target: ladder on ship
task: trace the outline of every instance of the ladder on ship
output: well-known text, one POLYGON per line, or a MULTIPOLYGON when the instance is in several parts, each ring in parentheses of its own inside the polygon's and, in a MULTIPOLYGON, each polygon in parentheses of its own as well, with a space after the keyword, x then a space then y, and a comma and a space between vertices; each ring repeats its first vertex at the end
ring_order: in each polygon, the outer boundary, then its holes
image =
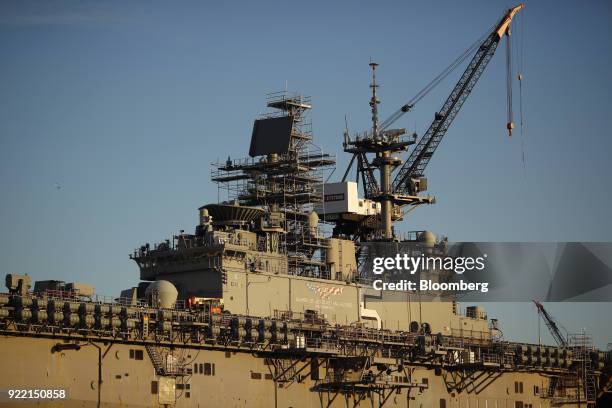
POLYGON ((596 407, 596 392, 595 375, 592 362, 588 353, 585 353, 584 359, 583 374, 584 390, 587 406, 587 408, 596 407))
POLYGON ((168 375, 164 361, 162 356, 160 355, 155 346, 148 344, 144 346, 154 367, 156 374, 162 376, 168 375))
POLYGON ((591 352, 594 351, 592 337, 584 332, 577 334, 573 334, 569 336, 569 343, 573 350, 573 352, 580 365, 578 367, 580 379, 582 384, 582 393, 586 403, 586 408, 593 408, 596 406, 597 394, 596 373, 591 359, 591 352))

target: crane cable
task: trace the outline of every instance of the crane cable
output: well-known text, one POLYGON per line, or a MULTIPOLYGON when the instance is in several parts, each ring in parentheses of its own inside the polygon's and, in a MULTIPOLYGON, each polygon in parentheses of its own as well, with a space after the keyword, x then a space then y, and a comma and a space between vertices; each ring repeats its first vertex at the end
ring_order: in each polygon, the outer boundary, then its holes
POLYGON ((512 59, 511 36, 510 29, 508 26, 508 30, 506 33, 506 68, 507 74, 506 78, 507 96, 507 127, 508 133, 511 138, 512 135, 512 130, 514 127, 513 119, 512 98, 512 59))
POLYGON ((493 25, 481 36, 439 74, 433 79, 412 98, 398 110, 381 123, 380 128, 380 132, 386 129, 396 121, 405 113, 409 111, 412 107, 430 92, 438 85, 452 72, 466 60, 477 49, 487 36, 489 36, 495 25, 493 25))
POLYGON ((525 174, 526 176, 526 166, 525 147, 524 124, 523 105, 522 82, 524 78, 523 74, 524 70, 524 13, 520 19, 521 27, 520 42, 519 49, 518 68, 519 72, 518 76, 519 86, 519 100, 520 122, 521 149, 522 153, 522 161, 525 174))
MULTIPOLYGON (((520 18, 521 26, 520 41, 518 45, 514 42, 514 51, 516 54, 518 76, 517 74, 519 90, 519 105, 520 127, 522 162, 524 172, 526 176, 525 140, 524 139, 524 123, 522 86, 522 82, 524 78, 523 73, 524 45, 524 15, 520 18)), ((507 92, 507 127, 510 138, 512 135, 512 129, 514 128, 513 117, 513 109, 512 105, 513 101, 512 90, 512 54, 513 48, 510 40, 511 34, 508 28, 507 34, 506 53, 506 60, 507 76, 506 80, 507 92)))

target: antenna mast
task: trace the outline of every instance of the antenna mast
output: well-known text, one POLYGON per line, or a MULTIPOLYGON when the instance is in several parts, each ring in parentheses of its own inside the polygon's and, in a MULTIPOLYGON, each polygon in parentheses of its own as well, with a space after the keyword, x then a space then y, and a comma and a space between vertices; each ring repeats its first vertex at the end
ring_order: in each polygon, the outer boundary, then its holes
POLYGON ((377 90, 378 86, 376 82, 376 75, 375 71, 378 64, 374 62, 370 62, 369 65, 372 69, 372 83, 369 85, 372 90, 372 95, 369 105, 370 103, 372 114, 372 132, 374 139, 378 138, 378 129, 379 125, 378 116, 378 105, 380 101, 377 97, 377 90))

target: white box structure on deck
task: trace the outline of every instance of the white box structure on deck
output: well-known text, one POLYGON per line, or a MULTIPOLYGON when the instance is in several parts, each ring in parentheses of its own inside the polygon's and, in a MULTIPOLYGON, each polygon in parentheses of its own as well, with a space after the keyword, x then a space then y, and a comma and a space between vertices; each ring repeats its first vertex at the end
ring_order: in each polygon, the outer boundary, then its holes
POLYGON ((319 204, 315 205, 315 211, 320 214, 330 215, 350 213, 365 216, 380 214, 381 208, 380 203, 367 199, 359 198, 358 193, 358 187, 356 182, 338 182, 336 183, 326 183, 323 187, 323 193, 324 201, 323 205, 319 204))

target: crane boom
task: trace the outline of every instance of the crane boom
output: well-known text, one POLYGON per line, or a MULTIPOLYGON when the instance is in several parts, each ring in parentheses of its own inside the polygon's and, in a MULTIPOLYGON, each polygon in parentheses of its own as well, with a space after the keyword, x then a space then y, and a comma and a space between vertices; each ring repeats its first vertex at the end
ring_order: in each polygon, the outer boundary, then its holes
POLYGON ((533 300, 534 304, 535 304, 539 314, 541 315, 551 334, 559 346, 563 347, 567 347, 567 341, 565 337, 561 332, 557 324, 550 314, 545 309, 542 304, 535 300, 533 300))
POLYGON ((396 174, 392 184, 392 191, 397 194, 406 194, 411 193, 410 178, 422 176, 425 168, 442 139, 477 82, 494 54, 501 37, 508 32, 509 26, 515 14, 523 8, 525 4, 521 4, 508 11, 481 45, 440 110, 435 114, 435 118, 426 132, 421 138, 407 160, 396 174))

